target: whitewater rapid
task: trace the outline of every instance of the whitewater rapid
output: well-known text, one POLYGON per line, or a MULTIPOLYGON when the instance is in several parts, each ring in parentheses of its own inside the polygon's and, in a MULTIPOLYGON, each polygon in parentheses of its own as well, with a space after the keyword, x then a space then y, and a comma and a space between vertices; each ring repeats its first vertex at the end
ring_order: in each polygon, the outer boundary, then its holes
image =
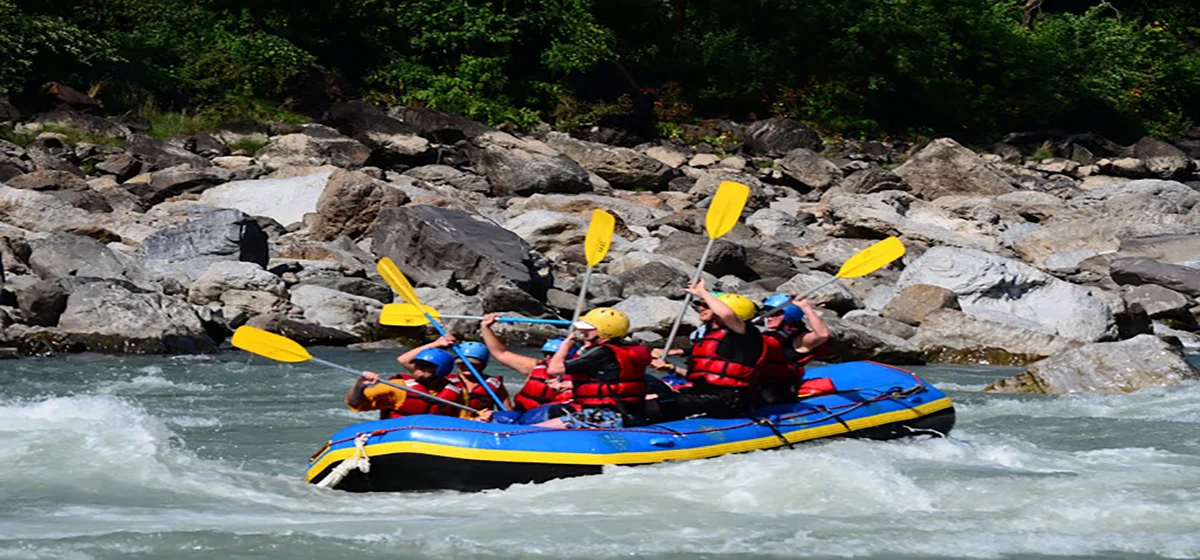
MULTIPOLYGON (((0 385, 0 558, 451 558, 738 557, 897 558, 1200 557, 1200 385, 1145 391, 1134 395, 1046 397, 983 394, 982 386, 1005 371, 976 368, 918 368, 918 372, 952 396, 959 421, 951 438, 880 442, 847 440, 691 462, 606 470, 606 474, 479 493, 356 495, 313 488, 302 481, 307 459, 336 429, 369 416, 350 413, 339 401, 350 379, 312 367, 271 365, 233 353, 208 360, 85 357, 5 363, 0 385)), ((335 361, 386 370, 392 354, 338 352, 335 361)))

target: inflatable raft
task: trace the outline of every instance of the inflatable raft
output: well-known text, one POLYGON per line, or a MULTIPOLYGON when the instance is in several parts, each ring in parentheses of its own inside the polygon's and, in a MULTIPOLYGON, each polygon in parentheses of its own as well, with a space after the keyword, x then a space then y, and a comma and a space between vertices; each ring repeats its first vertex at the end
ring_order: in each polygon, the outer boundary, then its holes
POLYGON ((626 429, 566 430, 530 426, 484 423, 444 416, 425 415, 357 424, 338 431, 312 459, 306 474, 309 482, 352 492, 450 489, 472 491, 600 473, 605 465, 642 465, 669 461, 703 459, 727 454, 792 446, 798 443, 832 437, 892 439, 916 435, 944 436, 952 429, 956 413, 948 396, 908 371, 872 362, 854 362, 809 369, 808 376, 831 378, 837 391, 805 398, 796 403, 763 407, 747 418, 731 419, 696 418, 626 429))

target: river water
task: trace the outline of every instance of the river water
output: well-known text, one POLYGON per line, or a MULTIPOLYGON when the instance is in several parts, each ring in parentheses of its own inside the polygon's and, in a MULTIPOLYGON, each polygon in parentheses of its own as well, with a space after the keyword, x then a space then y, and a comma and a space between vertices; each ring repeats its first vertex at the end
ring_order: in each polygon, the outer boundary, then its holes
MULTIPOLYGON (((636 558, 1200 558, 1200 384, 1120 396, 999 396, 979 392, 987 382, 1011 371, 1000 368, 916 368, 923 377, 948 392, 958 407, 958 424, 951 438, 882 442, 843 440, 694 462, 614 469, 601 475, 471 494, 450 493, 357 495, 313 488, 302 482, 307 459, 336 429, 373 416, 351 413, 340 401, 351 378, 313 365, 275 364, 234 351, 206 359, 125 358, 92 356, 0 362, 0 558, 90 559, 99 558, 636 558)), ((391 371, 395 353, 328 350, 320 356, 357 367, 391 371)))

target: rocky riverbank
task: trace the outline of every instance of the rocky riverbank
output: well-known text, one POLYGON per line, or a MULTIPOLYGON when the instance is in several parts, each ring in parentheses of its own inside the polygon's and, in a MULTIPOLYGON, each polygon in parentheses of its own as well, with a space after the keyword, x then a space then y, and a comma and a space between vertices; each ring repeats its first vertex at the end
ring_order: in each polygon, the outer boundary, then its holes
MULTIPOLYGON (((617 237, 588 290, 591 305, 614 305, 631 315, 636 340, 660 343, 682 303, 680 290, 704 249, 704 210, 720 181, 738 181, 752 188, 743 221, 718 242, 706 269, 711 285, 753 297, 805 289, 827 279, 855 252, 886 236, 898 235, 909 249, 903 260, 870 276, 825 288, 814 297, 835 334, 835 360, 873 359, 896 364, 939 362, 1035 365, 993 389, 1045 392, 1123 391, 1195 377, 1180 355, 1183 345, 1198 345, 1200 305, 1200 134, 1173 144, 1148 138, 1126 147, 1090 135, 1018 134, 977 154, 946 137, 916 147, 867 141, 830 143, 795 121, 714 122, 693 135, 722 142, 628 142, 623 135, 597 129, 579 138, 548 130, 507 132, 437 111, 396 107, 385 111, 353 101, 333 106, 321 125, 231 123, 194 136, 156 139, 139 134, 134 119, 106 119, 65 109, 15 120, 16 130, 35 139, 23 146, 0 140, 0 253, 6 277, 0 300, 0 353, 13 357, 65 352, 184 353, 216 349, 238 325, 250 324, 286 334, 305 344, 346 345, 425 336, 418 330, 380 327, 377 314, 394 296, 373 270, 376 258, 389 256, 411 277, 425 302, 445 313, 501 312, 542 317, 569 316, 584 266, 582 243, 591 209, 603 208, 618 218, 617 237), (111 142, 71 142, 63 128, 78 129, 111 142)), ((552 333, 509 328, 535 339, 552 333)))

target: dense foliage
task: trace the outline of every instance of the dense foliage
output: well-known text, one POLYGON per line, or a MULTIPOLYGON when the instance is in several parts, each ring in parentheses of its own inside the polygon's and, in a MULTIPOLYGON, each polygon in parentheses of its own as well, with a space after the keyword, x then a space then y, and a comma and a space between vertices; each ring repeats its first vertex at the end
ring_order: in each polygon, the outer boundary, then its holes
POLYGON ((1026 15, 1026 0, 332 0, 325 2, 275 0, 0 0, 0 94, 34 99, 51 80, 93 92, 111 110, 134 110, 149 102, 164 108, 185 108, 270 119, 280 106, 310 112, 337 98, 362 97, 383 103, 419 104, 494 123, 509 121, 526 127, 542 119, 577 127, 654 105, 658 119, 671 123, 706 117, 792 116, 828 132, 849 135, 948 134, 971 140, 1015 129, 1060 128, 1098 131, 1125 139, 1147 133, 1170 137, 1186 131, 1200 115, 1200 13, 1193 0, 1125 1, 1048 0, 1026 15))

